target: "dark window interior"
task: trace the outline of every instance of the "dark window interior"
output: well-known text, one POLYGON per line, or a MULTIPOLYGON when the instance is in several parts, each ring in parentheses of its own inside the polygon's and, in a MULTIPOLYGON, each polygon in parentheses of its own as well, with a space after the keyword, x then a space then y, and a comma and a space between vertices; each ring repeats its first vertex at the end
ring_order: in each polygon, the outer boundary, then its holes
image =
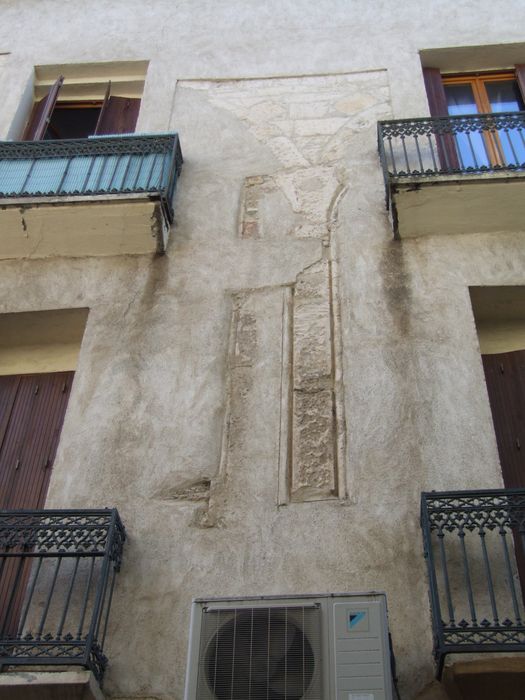
POLYGON ((64 139, 85 138, 94 134, 95 130, 102 106, 100 102, 77 103, 69 102, 57 102, 52 114, 49 124, 44 136, 44 140, 59 139, 64 139))

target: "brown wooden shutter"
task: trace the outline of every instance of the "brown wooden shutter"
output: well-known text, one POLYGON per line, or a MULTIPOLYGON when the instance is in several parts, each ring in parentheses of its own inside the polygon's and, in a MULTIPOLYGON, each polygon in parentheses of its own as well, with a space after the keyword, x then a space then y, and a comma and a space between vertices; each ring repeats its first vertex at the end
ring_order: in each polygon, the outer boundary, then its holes
POLYGON ((94 134, 95 135, 99 134, 99 130, 106 113, 111 93, 111 81, 109 81, 106 90, 104 98, 95 129, 94 134))
POLYGON ((423 68, 423 72, 424 80, 431 116, 435 117, 448 116, 448 108, 446 96, 443 85, 441 74, 439 68, 423 68))
POLYGON ((30 141, 42 140, 48 125, 58 97, 59 92, 64 80, 63 76, 60 76, 54 84, 49 93, 38 102, 35 103, 28 123, 21 140, 30 141))
POLYGON ((518 64, 515 66, 516 74, 516 78, 521 94, 523 100, 525 103, 525 64, 518 64))
MULTIPOLYGON (((424 80, 430 111, 432 117, 439 117, 448 116, 448 105, 440 71, 438 68, 423 68, 423 72, 424 80)), ((459 161, 457 153, 455 140, 453 136, 449 134, 443 134, 441 135, 436 135, 436 140, 441 169, 447 170, 459 169, 459 161)))
POLYGON ((100 116, 97 126, 95 134, 99 135, 133 133, 135 129, 136 124, 140 107, 141 100, 137 98, 129 98, 110 96, 103 111, 100 116))
MULTIPOLYGON (((23 509, 41 509, 44 505, 52 467, 56 453, 60 433, 69 396, 74 372, 57 373, 0 377, 0 508, 8 510, 23 509)), ((0 636, 16 634, 26 589, 31 570, 31 561, 14 558, 0 561, 0 636)))
POLYGON ((11 407, 4 412, 2 423, 6 425, 0 448, 0 509, 41 509, 44 505, 49 481, 74 374, 72 371, 4 378, 0 384, 0 405, 11 407), (13 384, 17 384, 16 395, 13 399, 13 384))
MULTIPOLYGON (((485 375, 504 483, 507 488, 525 488, 525 350, 482 356, 485 375)), ((515 552, 524 603, 525 601, 525 554, 523 539, 517 529, 514 529, 515 552)))
POLYGON ((525 350, 506 353, 486 355, 482 356, 487 386, 498 447, 504 482, 507 488, 525 488, 525 350))

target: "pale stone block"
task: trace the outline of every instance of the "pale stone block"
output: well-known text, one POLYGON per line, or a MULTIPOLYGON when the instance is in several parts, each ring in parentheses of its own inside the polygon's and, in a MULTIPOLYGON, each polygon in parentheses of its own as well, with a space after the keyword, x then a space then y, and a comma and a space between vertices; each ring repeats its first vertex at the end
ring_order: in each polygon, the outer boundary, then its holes
POLYGON ((298 391, 294 392, 293 420, 293 431, 294 435, 292 465, 291 496, 292 500, 306 501, 334 497, 336 493, 336 480, 334 466, 334 454, 333 395, 330 389, 318 392, 310 393, 298 391))
POLYGON ((346 122, 346 118, 341 118, 333 117, 335 118, 316 119, 300 120, 295 123, 295 130, 297 134, 301 136, 318 135, 328 135, 335 134, 339 129, 343 127, 346 122))
POLYGON ((235 326, 235 337, 232 354, 230 358, 230 367, 252 366, 257 349, 257 335, 256 318, 254 314, 240 310, 235 312, 235 316, 234 320, 235 326))
POLYGON ((316 390, 326 387, 332 377, 332 345, 330 315, 331 314, 329 292, 329 274, 327 262, 323 262, 298 276, 294 297, 293 330, 293 385, 295 389, 316 390))
POLYGON ((294 103, 290 105, 290 119, 315 119, 324 117, 333 110, 329 101, 316 101, 312 102, 294 103))
POLYGON ((309 161, 301 153, 291 139, 285 136, 278 136, 270 140, 268 144, 275 155, 285 168, 298 167, 308 167, 309 161))
POLYGON ((335 106, 338 111, 347 114, 354 114, 372 106, 373 105, 381 101, 381 99, 374 95, 365 93, 354 95, 345 98, 337 102, 335 106))
POLYGON ((249 118, 256 121, 260 121, 282 119, 286 117, 286 108, 281 104, 274 101, 265 101, 254 104, 249 110, 249 118))
POLYGON ((328 227, 326 223, 321 224, 303 223, 294 229, 294 237, 299 238, 306 239, 304 238, 315 239, 321 239, 329 235, 329 231, 328 227))

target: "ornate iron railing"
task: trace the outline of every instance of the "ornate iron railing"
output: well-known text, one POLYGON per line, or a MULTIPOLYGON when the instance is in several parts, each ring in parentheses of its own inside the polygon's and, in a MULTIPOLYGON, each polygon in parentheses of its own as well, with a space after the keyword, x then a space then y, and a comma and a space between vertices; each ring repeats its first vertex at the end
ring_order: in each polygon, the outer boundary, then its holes
POLYGON ((91 670, 100 683, 108 660, 103 652, 116 575, 120 568, 125 533, 117 509, 93 510, 0 511, 0 667, 12 665, 80 665, 91 670))
POLYGON ((173 133, 152 135, 128 135, 67 140, 23 142, 0 142, 0 198, 19 198, 143 194, 158 197, 163 205, 168 222, 173 220, 173 199, 177 180, 183 162, 178 135, 173 133))
POLYGON ((421 524, 428 570, 434 639, 434 652, 437 663, 437 676, 441 676, 445 656, 450 653, 472 652, 525 651, 525 611, 524 607, 525 581, 525 489, 491 490, 423 493, 421 504, 421 524))
POLYGON ((400 178, 419 178, 440 175, 517 171, 525 169, 525 112, 497 113, 379 121, 378 126, 378 144, 381 161, 387 186, 400 178))

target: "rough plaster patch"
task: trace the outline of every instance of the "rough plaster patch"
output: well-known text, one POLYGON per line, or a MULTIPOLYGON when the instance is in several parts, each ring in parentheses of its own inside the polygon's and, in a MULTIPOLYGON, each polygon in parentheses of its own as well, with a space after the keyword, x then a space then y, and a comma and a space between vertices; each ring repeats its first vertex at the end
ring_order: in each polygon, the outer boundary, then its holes
POLYGON ((209 499, 210 489, 210 478, 201 478, 185 480, 176 485, 170 485, 166 484, 157 490, 152 497, 161 500, 188 501, 204 501, 209 499))
POLYGON ((334 374, 330 266, 328 260, 321 260, 298 275, 293 296, 292 430, 290 472, 290 496, 292 500, 316 500, 337 496, 336 426, 334 396, 334 374))
POLYGON ((333 497, 337 496, 334 462, 334 421, 333 392, 329 389, 310 393, 294 390, 293 409, 293 461, 291 477, 291 500, 307 501, 333 497))
MULTIPOLYGON (((325 259, 298 274, 290 303, 290 339, 286 340, 288 330, 284 323, 281 344, 289 348, 283 355, 280 443, 279 502, 285 502, 284 493, 292 500, 326 499, 338 495, 345 442, 337 433, 345 428, 342 405, 335 392, 342 389, 341 371, 335 364, 340 358, 340 347, 334 338, 334 328, 339 328, 334 309, 338 309, 338 300, 332 298, 337 291, 332 275, 330 240, 339 201, 348 189, 345 162, 349 137, 370 128, 373 120, 385 115, 388 95, 385 73, 370 74, 212 83, 205 84, 211 103, 236 115, 258 139, 270 148, 282 166, 275 173, 246 177, 242 190, 238 229, 241 238, 278 238, 284 236, 320 239, 325 247, 325 259), (287 464, 288 478, 283 488, 282 463, 287 464), (286 352, 294 359, 288 363, 286 352), (279 197, 284 196, 288 209, 279 197)), ((237 370, 252 367, 251 356, 256 341, 251 330, 256 320, 244 316, 237 307, 232 317, 233 352, 230 356, 230 379, 228 401, 227 462, 245 445, 243 404, 252 388, 253 374, 237 370)))
POLYGON ((235 367, 250 366, 253 364, 256 347, 257 337, 256 318, 253 313, 243 313, 237 308, 234 313, 235 337, 233 352, 230 356, 230 367, 235 367))
POLYGON ((253 366, 256 362, 258 350, 257 333, 257 322, 255 311, 250 305, 251 300, 249 292, 242 292, 233 296, 233 306, 231 318, 228 357, 227 391, 220 462, 218 472, 211 482, 208 507, 196 514, 193 524, 203 528, 221 526, 221 513, 226 509, 231 464, 242 462, 245 449, 246 441, 250 439, 251 427, 247 405, 253 384, 253 366))
POLYGON ((329 263, 323 260, 302 273, 298 277, 294 292, 293 327, 293 384, 294 390, 313 392, 326 388, 332 377, 332 345, 330 316, 329 263))

